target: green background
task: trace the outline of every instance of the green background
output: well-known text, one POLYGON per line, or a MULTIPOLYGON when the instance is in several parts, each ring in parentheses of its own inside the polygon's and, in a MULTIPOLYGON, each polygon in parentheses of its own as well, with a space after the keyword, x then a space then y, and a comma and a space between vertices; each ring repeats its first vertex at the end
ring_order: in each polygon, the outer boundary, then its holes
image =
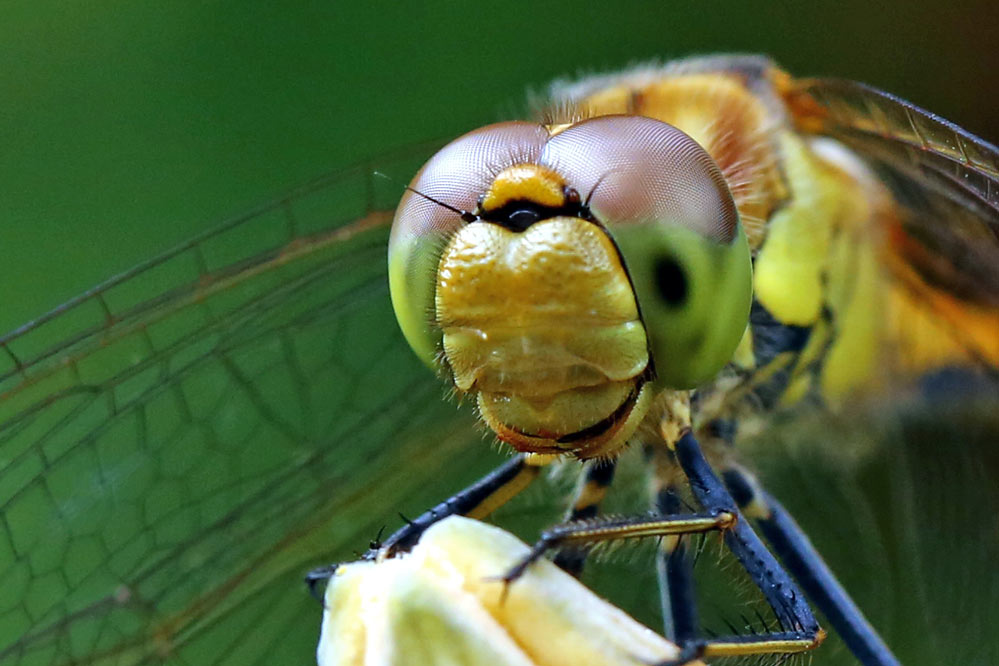
MULTIPOLYGON (((11 329, 109 276, 304 181, 380 151, 462 132, 484 123, 520 115, 529 89, 540 90, 554 77, 621 68, 635 62, 717 52, 766 52, 794 74, 857 78, 899 94, 994 141, 999 137, 994 90, 999 63, 999 9, 984 0, 949 8, 938 2, 873 3, 852 1, 832 3, 694 2, 464 5, 206 2, 5 3, 0 28, 0 241, 5 256, 0 330, 11 329)), ((961 491, 997 467, 993 453, 977 466, 937 443, 941 438, 967 448, 994 439, 995 423, 988 422, 969 437, 937 434, 921 449, 887 448, 858 466, 794 444, 761 447, 756 458, 853 591, 911 663, 933 663, 957 655, 956 662, 985 663, 998 652, 994 640, 978 647, 979 628, 992 626, 996 588, 990 540, 975 540, 974 509, 989 505, 961 491), (876 523, 886 541, 864 541, 867 527, 876 523)), ((364 319, 337 334, 335 344, 356 343, 361 357, 382 365, 370 374, 359 363, 354 389, 358 403, 378 393, 377 379, 396 367, 416 373, 403 349, 384 355, 365 338, 364 319)), ((383 510, 414 513, 478 472, 462 461, 460 472, 397 505, 385 497, 383 510)), ((533 516, 533 529, 551 520, 551 496, 540 491, 529 495, 505 517, 533 516)), ((296 595, 301 566, 317 563, 302 543, 295 562, 272 583, 296 595)), ((650 559, 647 553, 610 561, 610 570, 630 576, 650 559)), ((236 398, 223 411, 234 439, 245 436, 236 398)), ((296 596, 306 626, 298 632, 311 638, 319 610, 296 596)), ((373 472, 365 450, 341 462, 341 469, 373 472)), ((339 557, 365 545, 354 535, 331 548, 339 557)), ((841 649, 831 648, 815 663, 850 663, 841 649)), ((655 616, 648 597, 628 604, 647 619, 655 616)), ((837 441, 878 437, 866 431, 838 434, 837 441)), ((364 261, 381 263, 381 249, 365 248, 364 261)), ((711 572, 718 558, 711 549, 699 570, 711 572)), ((728 609, 730 590, 723 587, 714 593, 728 609)), ((906 422, 889 420, 888 439, 906 422)), ((163 478, 175 461, 156 461, 163 478)), ((189 655, 213 653, 195 643, 189 655)), ((391 465, 397 451, 378 452, 391 465)), ((294 650, 308 659, 311 643, 294 650)), ((390 436, 376 431, 370 441, 386 441, 390 436)), ((726 621, 739 611, 713 613, 726 621)), ((646 591, 648 581, 624 587, 646 591)), ((165 599, 173 587, 155 587, 165 599)))
POLYGON ((3 3, 0 33, 0 243, 5 256, 0 330, 7 330, 224 217, 264 201, 303 181, 377 151, 421 140, 451 136, 486 122, 518 115, 529 88, 540 89, 554 77, 618 69, 633 62, 715 52, 766 52, 797 75, 835 75, 862 80, 896 93, 995 141, 999 136, 995 89, 999 62, 999 7, 987 0, 947 4, 931 0, 879 3, 852 0, 830 3, 676 1, 607 3, 396 3, 181 1, 155 2, 97 0, 81 3, 22 0, 3 3))

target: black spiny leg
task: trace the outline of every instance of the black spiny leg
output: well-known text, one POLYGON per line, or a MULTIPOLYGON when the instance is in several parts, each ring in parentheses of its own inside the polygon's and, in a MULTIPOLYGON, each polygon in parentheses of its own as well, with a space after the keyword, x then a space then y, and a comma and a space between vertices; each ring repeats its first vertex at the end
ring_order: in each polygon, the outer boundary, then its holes
POLYGON ((736 518, 733 513, 726 511, 711 511, 707 512, 667 516, 612 518, 599 518, 586 522, 559 525, 544 531, 529 554, 503 575, 502 579, 510 584, 517 580, 529 566, 550 551, 568 546, 589 546, 602 542, 701 533, 713 531, 727 531, 734 526, 736 518))
POLYGON ((754 480, 744 469, 733 467, 724 472, 723 477, 732 495, 746 514, 754 519, 784 565, 803 588, 811 601, 820 609, 857 659, 865 666, 899 666, 899 662, 840 584, 799 526, 779 502, 756 484, 754 480))
POLYGON ((696 438, 688 430, 679 437, 674 448, 679 463, 689 481, 694 495, 708 512, 728 512, 738 517, 736 524, 723 532, 726 544, 758 587, 775 614, 783 630, 754 636, 735 636, 706 640, 696 639, 681 646, 687 654, 699 654, 705 657, 721 657, 757 654, 781 654, 801 652, 815 648, 825 636, 798 587, 760 540, 751 527, 740 514, 733 498, 703 456, 696 438))
MULTIPOLYGON (((616 459, 590 461, 586 466, 581 485, 578 487, 573 505, 566 517, 565 523, 589 520, 597 516, 599 506, 612 482, 616 465, 616 459)), ((581 575, 585 562, 587 552, 586 548, 567 548, 559 551, 553 561, 561 568, 577 578, 581 575)))
POLYGON ((681 430, 672 448, 695 496, 705 510, 701 513, 638 518, 608 519, 557 526, 544 532, 529 554, 503 575, 506 584, 513 584, 532 563, 551 550, 569 545, 584 545, 613 540, 721 531, 726 544, 758 587, 777 618, 782 630, 758 635, 703 639, 693 638, 682 643, 680 660, 673 659, 658 666, 679 666, 701 657, 725 657, 764 654, 793 654, 813 649, 821 643, 825 636, 802 593, 741 515, 735 501, 703 456, 698 442, 689 430, 681 430))
POLYGON ((693 642, 687 644, 681 648, 679 655, 674 659, 655 665, 657 666, 685 666, 701 659, 705 654, 705 645, 699 643, 693 642))
MULTIPOLYGON (((397 553, 408 551, 418 542, 421 535, 433 524, 453 515, 460 515, 482 519, 507 502, 536 479, 540 471, 540 464, 533 464, 528 456, 518 454, 479 480, 411 521, 391 535, 382 544, 375 544, 363 557, 370 560, 391 557, 397 553)), ((339 565, 334 564, 315 569, 306 575, 305 581, 314 596, 318 596, 317 591, 318 586, 331 578, 339 565)))
POLYGON ((528 463, 527 456, 519 454, 471 485, 422 514, 388 537, 375 552, 369 552, 366 557, 390 557, 401 551, 406 552, 415 545, 424 531, 437 522, 455 514, 479 519, 485 517, 510 500, 537 478, 540 467, 528 463))
MULTIPOLYGON (((664 539, 657 556, 657 575, 659 583, 665 636, 676 643, 682 645, 695 640, 697 636, 698 626, 696 600, 693 575, 693 564, 687 540, 682 537, 664 539)), ((656 491, 655 506, 658 513, 666 516, 677 515, 686 509, 677 494, 676 489, 671 483, 664 483, 659 485, 656 491)))

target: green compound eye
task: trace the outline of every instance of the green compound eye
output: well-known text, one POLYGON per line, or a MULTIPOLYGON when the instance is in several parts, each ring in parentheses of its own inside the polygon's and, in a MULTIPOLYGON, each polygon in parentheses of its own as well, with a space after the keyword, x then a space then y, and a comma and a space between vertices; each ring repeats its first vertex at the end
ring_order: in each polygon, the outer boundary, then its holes
POLYGON ((746 328, 751 297, 751 269, 747 240, 740 230, 728 245, 714 242, 689 229, 673 226, 645 225, 622 230, 614 236, 627 264, 642 310, 642 316, 651 339, 659 384, 675 388, 689 388, 712 378, 730 359, 746 328))

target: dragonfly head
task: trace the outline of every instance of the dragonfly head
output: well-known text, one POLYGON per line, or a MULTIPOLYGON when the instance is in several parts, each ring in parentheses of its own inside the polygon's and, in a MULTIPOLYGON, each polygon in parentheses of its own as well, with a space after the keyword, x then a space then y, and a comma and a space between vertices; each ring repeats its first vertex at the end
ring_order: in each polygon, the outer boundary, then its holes
POLYGON ((459 391, 475 395, 484 422, 502 439, 522 451, 572 454, 582 458, 612 455, 633 434, 660 388, 689 388, 714 376, 729 359, 746 328, 752 291, 749 252, 732 197, 718 168, 704 150, 680 130, 653 119, 628 116, 605 116, 555 128, 524 122, 496 124, 465 135, 445 147, 420 170, 397 210, 389 248, 390 284, 396 316, 410 345, 427 364, 445 372, 459 391))

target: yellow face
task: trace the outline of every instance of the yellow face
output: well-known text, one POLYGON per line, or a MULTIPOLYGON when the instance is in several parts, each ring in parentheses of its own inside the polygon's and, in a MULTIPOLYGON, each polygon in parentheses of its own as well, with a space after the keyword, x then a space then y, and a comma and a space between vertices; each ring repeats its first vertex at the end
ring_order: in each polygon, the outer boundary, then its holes
POLYGON ((429 364, 445 371, 459 392, 475 395, 482 419, 500 438, 523 452, 570 453, 582 459, 614 454, 633 434, 660 388, 687 388, 709 379, 727 362, 747 325, 751 282, 749 252, 732 198, 713 160, 691 139, 671 125, 646 118, 612 115, 554 128, 528 123, 504 123, 473 132, 448 145, 423 168, 397 210, 389 250, 392 297, 398 320, 413 349, 429 364))
MULTIPOLYGON (((559 439, 588 429, 618 430, 628 422, 649 365, 648 343, 629 278, 611 238, 593 222, 567 214, 536 220, 524 229, 498 223, 469 224, 455 233, 442 254, 437 275, 435 309, 442 336, 442 347, 456 387, 463 392, 476 392, 482 418, 496 432, 522 450, 545 452, 582 449, 559 439), (617 417, 600 427, 612 415, 617 417)), ((517 165, 501 172, 483 199, 482 210, 484 216, 527 203, 540 203, 547 189, 560 195, 550 200, 552 210, 571 212, 565 194, 568 188, 555 173, 536 165, 517 165)), ((536 216, 524 207, 518 212, 530 221, 536 216)), ((609 432, 595 441, 613 443, 609 432)), ((603 452, 586 448, 586 455, 603 452)))

